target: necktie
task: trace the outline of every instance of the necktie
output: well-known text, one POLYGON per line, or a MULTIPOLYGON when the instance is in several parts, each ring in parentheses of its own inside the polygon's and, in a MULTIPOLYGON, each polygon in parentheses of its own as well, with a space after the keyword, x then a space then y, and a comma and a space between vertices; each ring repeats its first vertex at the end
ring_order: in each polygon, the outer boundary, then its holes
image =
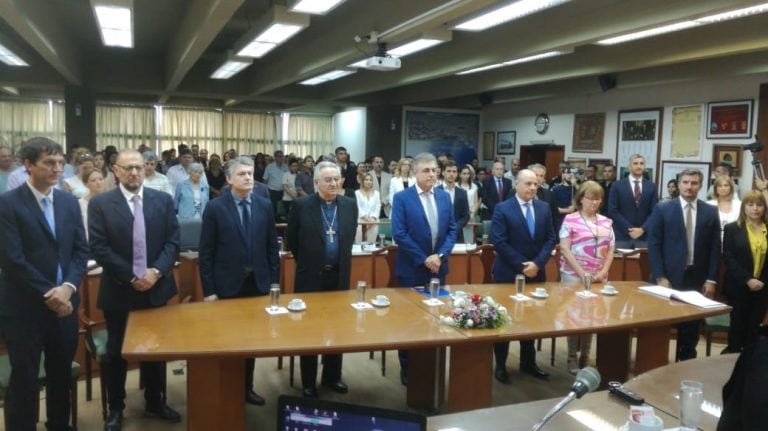
POLYGON ((688 203, 686 206, 685 227, 686 233, 686 239, 688 255, 687 256, 687 264, 692 266, 693 262, 693 235, 694 237, 693 229, 693 225, 692 204, 688 203))
POLYGON ((423 192, 422 195, 424 196, 426 203, 426 210, 428 221, 430 227, 432 242, 432 249, 434 250, 437 241, 438 229, 438 220, 436 210, 433 203, 429 192, 423 192))
POLYGON ((252 249, 251 232, 250 228, 251 222, 250 211, 248 203, 244 198, 239 204, 241 208, 242 212, 242 219, 241 219, 243 230, 246 240, 246 249, 248 262, 252 262, 252 257, 251 253, 252 249))
POLYGON ((132 200, 134 211, 133 234, 133 272, 135 277, 142 278, 146 275, 147 264, 146 247, 146 240, 145 223, 143 211, 143 206, 139 195, 133 195, 132 200))
POLYGON ((498 198, 498 202, 502 202, 504 200, 503 195, 503 184, 501 179, 497 179, 497 188, 498 198))
POLYGON ((634 196, 635 206, 639 206, 641 195, 640 187, 639 184, 639 180, 634 180, 634 196))
POLYGON ((531 238, 533 238, 535 231, 535 224, 531 207, 531 203, 525 203, 524 205, 526 209, 525 216, 529 232, 531 236, 531 238))
MULTIPOLYGON (((56 238, 56 231, 55 222, 51 200, 51 198, 46 196, 41 201, 43 208, 44 215, 54 238, 56 238)), ((63 280, 63 277, 61 265, 57 263, 57 273, 56 284, 57 286, 61 284, 63 280)))

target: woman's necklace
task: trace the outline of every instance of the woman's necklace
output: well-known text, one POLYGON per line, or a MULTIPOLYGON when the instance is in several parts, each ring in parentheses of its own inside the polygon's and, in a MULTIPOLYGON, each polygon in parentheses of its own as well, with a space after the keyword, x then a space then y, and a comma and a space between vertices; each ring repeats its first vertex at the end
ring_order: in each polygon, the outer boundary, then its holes
POLYGON ((581 217, 585 226, 594 239, 595 249, 595 257, 597 257, 598 236, 599 232, 599 226, 597 223, 597 216, 595 216, 595 230, 593 231, 582 211, 578 211, 581 217))

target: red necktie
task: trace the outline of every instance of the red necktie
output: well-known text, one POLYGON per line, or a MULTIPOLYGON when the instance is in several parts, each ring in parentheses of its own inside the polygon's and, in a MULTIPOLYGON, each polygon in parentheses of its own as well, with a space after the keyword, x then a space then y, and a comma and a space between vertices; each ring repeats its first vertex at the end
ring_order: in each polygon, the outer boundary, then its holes
POLYGON ((501 179, 497 179, 497 187, 498 197, 498 201, 501 202, 504 200, 503 195, 503 184, 501 179))
POLYGON ((634 180, 634 194, 635 206, 639 206, 641 195, 641 193, 639 185, 639 180, 634 180))

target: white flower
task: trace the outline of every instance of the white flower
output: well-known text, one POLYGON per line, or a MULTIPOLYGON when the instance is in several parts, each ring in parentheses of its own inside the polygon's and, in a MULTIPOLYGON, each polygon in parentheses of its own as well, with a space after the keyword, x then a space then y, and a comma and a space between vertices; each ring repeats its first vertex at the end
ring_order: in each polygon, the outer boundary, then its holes
POLYGON ((455 326, 455 321, 452 317, 446 316, 442 316, 440 317, 441 323, 451 326, 455 326))
POLYGON ((484 302, 492 306, 496 304, 492 297, 488 296, 484 298, 484 302))
POLYGON ((473 326, 474 324, 474 323, 471 319, 467 319, 465 324, 468 328, 473 326))
POLYGON ((461 297, 454 299, 453 304, 456 307, 462 307, 465 303, 465 299, 462 297, 461 297))
POLYGON ((506 315, 507 313, 507 308, 502 305, 500 305, 497 310, 500 314, 506 315))

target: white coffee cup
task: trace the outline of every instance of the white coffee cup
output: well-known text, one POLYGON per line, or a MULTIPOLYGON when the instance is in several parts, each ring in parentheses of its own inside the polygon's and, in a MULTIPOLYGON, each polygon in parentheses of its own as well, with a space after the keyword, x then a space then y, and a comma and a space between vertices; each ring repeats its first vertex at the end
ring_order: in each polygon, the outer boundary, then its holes
POLYGON ((535 290, 535 294, 539 296, 546 296, 547 294, 547 292, 545 288, 541 287, 537 287, 535 290))
POLYGON ((645 416, 642 423, 635 422, 634 420, 630 419, 628 429, 630 431, 663 431, 663 422, 661 418, 657 416, 645 416))
POLYGON ((467 295, 465 291, 457 290, 459 291, 454 292, 454 296, 457 297, 466 297, 466 295, 467 295))
POLYGON ((305 305, 303 300, 298 298, 296 298, 289 301, 289 306, 292 308, 303 308, 305 305))
POLYGON ((603 290, 607 293, 616 293, 616 288, 612 285, 605 285, 603 288, 603 290))
POLYGON ((375 301, 380 304, 389 302, 389 300, 387 296, 383 295, 378 295, 375 297, 375 301))

